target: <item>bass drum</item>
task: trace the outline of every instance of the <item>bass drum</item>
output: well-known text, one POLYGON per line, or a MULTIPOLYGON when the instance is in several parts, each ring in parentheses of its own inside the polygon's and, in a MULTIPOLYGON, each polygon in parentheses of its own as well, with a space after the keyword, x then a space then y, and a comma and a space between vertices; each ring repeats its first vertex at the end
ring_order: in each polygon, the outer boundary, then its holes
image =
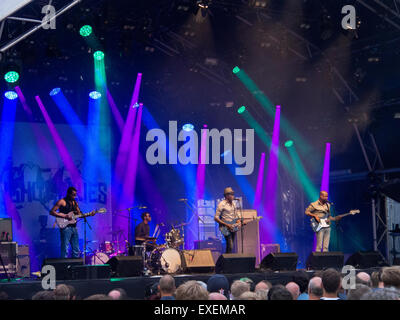
POLYGON ((91 265, 101 265, 105 264, 109 261, 110 257, 105 253, 101 252, 93 252, 95 253, 86 256, 86 264, 91 265))
POLYGON ((178 250, 171 248, 158 248, 153 250, 150 257, 151 268, 154 273, 162 271, 166 273, 175 273, 181 270, 182 267, 181 256, 178 250))

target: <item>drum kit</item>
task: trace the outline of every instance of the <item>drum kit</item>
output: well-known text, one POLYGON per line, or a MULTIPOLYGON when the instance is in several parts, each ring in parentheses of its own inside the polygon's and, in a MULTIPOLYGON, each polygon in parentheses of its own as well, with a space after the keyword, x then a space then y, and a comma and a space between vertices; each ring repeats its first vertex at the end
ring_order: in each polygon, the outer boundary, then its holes
MULTIPOLYGON (((99 250, 92 251, 86 255, 86 263, 94 265, 102 264, 106 264, 108 260, 115 256, 127 255, 132 256, 141 256, 143 259, 143 273, 145 274, 176 273, 182 270, 182 259, 184 244, 184 236, 183 227, 188 223, 182 223, 175 226, 172 225, 170 230, 164 234, 165 243, 158 245, 156 243, 157 237, 148 237, 143 240, 143 244, 139 245, 130 245, 128 241, 124 240, 124 242, 118 241, 104 241, 99 246, 99 250), (125 250, 120 250, 123 246, 125 250)), ((110 233, 119 235, 120 231, 110 233)))

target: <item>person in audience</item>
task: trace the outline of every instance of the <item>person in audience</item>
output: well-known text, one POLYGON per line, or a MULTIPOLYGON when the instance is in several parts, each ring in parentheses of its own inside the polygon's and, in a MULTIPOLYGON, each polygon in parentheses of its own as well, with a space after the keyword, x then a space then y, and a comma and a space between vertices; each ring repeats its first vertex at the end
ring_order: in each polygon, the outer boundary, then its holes
POLYGON ((397 289, 400 289, 400 266, 394 266, 390 267, 384 267, 382 270, 381 278, 385 288, 389 287, 393 287, 397 289))
POLYGON ((215 274, 208 279, 207 284, 207 291, 211 293, 219 293, 223 294, 228 300, 230 294, 229 289, 229 282, 226 276, 219 274, 215 274))
POLYGON ((250 286, 250 291, 254 292, 255 288, 255 286, 253 280, 249 279, 251 278, 245 277, 243 278, 240 279, 240 280, 249 284, 250 286))
POLYGON ((356 276, 356 284, 363 284, 369 287, 371 287, 371 278, 369 274, 365 272, 358 272, 356 276))
POLYGON ((250 284, 246 282, 239 280, 237 280, 233 282, 231 286, 231 293, 232 299, 230 300, 236 300, 245 292, 250 291, 250 284))
POLYGON ((59 284, 61 285, 57 285, 55 291, 54 289, 55 300, 70 300, 70 292, 68 286, 64 284, 59 284))
POLYGON ((381 268, 381 270, 372 272, 371 277, 371 284, 372 290, 376 290, 380 289, 384 287, 384 285, 381 278, 382 270, 381 268))
POLYGON ((8 294, 6 292, 2 291, 0 291, 0 300, 8 300, 8 294))
POLYGON ((275 284, 277 285, 273 285, 269 290, 267 296, 268 300, 271 300, 271 296, 275 290, 280 289, 286 289, 285 286, 284 286, 280 284, 275 284))
POLYGON ((338 271, 332 268, 329 268, 322 273, 322 281, 323 295, 320 300, 338 300, 340 299, 338 295, 339 292, 341 288, 341 279, 342 281, 341 275, 338 271))
POLYGON ((42 290, 44 291, 40 291, 33 295, 32 300, 55 300, 55 295, 53 290, 42 290))
POLYGON ((356 283, 356 287, 357 288, 348 290, 347 299, 348 300, 361 300, 361 298, 363 295, 368 293, 372 291, 372 289, 368 286, 367 285, 358 283, 357 285, 356 283))
POLYGON ((240 300, 258 300, 258 296, 255 292, 249 291, 245 292, 237 299, 240 300))
POLYGON ((227 300, 227 297, 224 295, 218 292, 212 292, 210 293, 209 294, 209 300, 227 300))
POLYGON ((400 300, 400 292, 396 289, 393 287, 385 287, 378 290, 372 290, 361 297, 361 300, 400 300))
POLYGON ((146 289, 145 299, 148 300, 160 300, 161 296, 159 291, 158 288, 159 283, 158 282, 154 282, 151 286, 146 289))
POLYGON ((269 281, 263 280, 259 282, 258 282, 255 287, 255 290, 254 291, 256 292, 260 290, 264 290, 264 291, 268 292, 269 290, 272 286, 272 285, 269 281))
POLYGON ((316 277, 311 278, 308 285, 308 300, 320 300, 323 295, 322 281, 321 277, 314 276, 316 277))
POLYGON ((93 295, 92 295, 84 299, 85 300, 113 300, 112 298, 104 294, 95 294, 93 295))
POLYGON ((74 287, 70 285, 67 285, 69 291, 70 299, 71 300, 77 300, 77 296, 76 291, 74 287))
POLYGON ((175 284, 175 279, 170 275, 164 275, 160 280, 159 282, 158 289, 160 293, 161 299, 159 300, 175 300, 175 297, 172 295, 174 294, 176 289, 175 284))
POLYGON ((127 300, 127 294, 125 290, 121 288, 111 290, 108 294, 108 298, 109 297, 113 300, 127 300))
POLYGON ((294 282, 290 282, 285 286, 288 291, 292 294, 293 300, 297 300, 300 294, 300 289, 298 285, 294 282))
MULTIPOLYGON (((291 293, 283 286, 275 289, 270 296, 270 300, 293 300, 293 297, 291 293)), ((272 291, 272 288, 271 289, 272 291)))
POLYGON ((188 281, 184 283, 177 288, 175 296, 176 296, 176 300, 208 300, 208 291, 201 285, 197 282, 197 281, 193 280, 192 281, 188 281))
POLYGON ((306 271, 302 270, 299 270, 294 273, 292 281, 294 282, 299 286, 300 294, 297 300, 308 300, 308 292, 307 294, 309 280, 309 276, 306 271))
POLYGON ((268 300, 268 290, 260 289, 259 289, 256 291, 255 292, 258 298, 256 299, 259 300, 268 300))

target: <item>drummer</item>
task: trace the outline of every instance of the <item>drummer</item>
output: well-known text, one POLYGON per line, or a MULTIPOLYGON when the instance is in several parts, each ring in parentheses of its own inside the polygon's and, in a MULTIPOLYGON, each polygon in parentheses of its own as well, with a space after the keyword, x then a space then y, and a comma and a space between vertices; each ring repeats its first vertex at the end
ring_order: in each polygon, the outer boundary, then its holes
POLYGON ((147 247, 151 247, 147 249, 150 249, 155 246, 155 244, 148 240, 150 232, 150 228, 149 223, 151 221, 151 217, 150 213, 146 212, 143 212, 141 216, 141 217, 143 221, 135 227, 135 244, 137 245, 141 245, 145 243, 147 247))

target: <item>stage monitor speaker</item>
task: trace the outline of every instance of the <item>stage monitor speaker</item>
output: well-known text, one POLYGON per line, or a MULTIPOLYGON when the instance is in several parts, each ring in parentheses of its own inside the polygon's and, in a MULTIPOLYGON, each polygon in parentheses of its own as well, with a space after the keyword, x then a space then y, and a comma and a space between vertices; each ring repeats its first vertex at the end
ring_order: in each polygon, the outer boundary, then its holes
POLYGON ((379 252, 375 251, 366 252, 362 251, 358 251, 349 257, 346 262, 346 265, 350 265, 357 269, 362 269, 374 267, 381 267, 386 265, 384 261, 380 255, 379 252))
POLYGON ((307 269, 318 270, 323 270, 329 268, 341 269, 343 267, 344 261, 344 256, 342 252, 312 252, 307 259, 306 265, 307 269))
POLYGON ((211 250, 184 250, 183 253, 183 258, 182 265, 184 270, 188 272, 207 273, 215 271, 215 265, 211 250))
POLYGON ((143 270, 143 258, 140 256, 114 256, 106 263, 110 265, 112 271, 116 276, 121 277, 125 277, 140 276, 143 270))
POLYGON ((12 230, 12 219, 10 218, 0 218, 0 242, 12 242, 13 237, 12 230))
POLYGON ((293 252, 289 252, 291 253, 271 253, 264 257, 260 265, 261 270, 262 269, 270 269, 276 271, 295 271, 297 266, 298 259, 298 255, 293 252))
POLYGON ((72 269, 72 278, 73 280, 80 279, 105 279, 110 278, 111 274, 111 269, 110 265, 106 264, 102 265, 85 265, 73 266, 72 269))
POLYGON ((46 265, 50 265, 54 267, 56 272, 56 280, 70 280, 72 277, 72 267, 82 265, 84 264, 83 258, 74 258, 70 259, 66 258, 65 259, 59 258, 48 258, 43 261, 43 263, 42 267, 46 265))
POLYGON ((15 277, 17 272, 17 256, 18 246, 16 242, 1 242, 0 245, 0 254, 4 264, 5 269, 5 272, 3 267, 0 263, 0 278, 5 278, 7 273, 9 277, 15 277))
POLYGON ((256 256, 249 254, 227 254, 225 253, 220 256, 216 263, 215 269, 216 273, 254 273, 255 269, 256 256))

